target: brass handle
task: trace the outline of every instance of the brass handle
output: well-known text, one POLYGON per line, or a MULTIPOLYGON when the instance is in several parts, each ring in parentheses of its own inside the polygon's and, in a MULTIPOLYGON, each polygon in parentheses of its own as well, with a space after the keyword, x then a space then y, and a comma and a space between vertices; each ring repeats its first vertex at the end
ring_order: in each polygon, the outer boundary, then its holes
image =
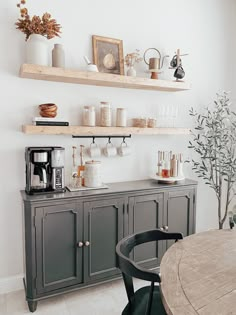
POLYGON ((90 246, 90 242, 88 241, 86 241, 85 244, 86 247, 90 246))
POLYGON ((80 241, 80 242, 77 243, 77 247, 82 248, 84 245, 84 243, 80 241))
POLYGON ((168 226, 164 226, 163 229, 166 231, 168 231, 169 227, 168 229, 168 226))

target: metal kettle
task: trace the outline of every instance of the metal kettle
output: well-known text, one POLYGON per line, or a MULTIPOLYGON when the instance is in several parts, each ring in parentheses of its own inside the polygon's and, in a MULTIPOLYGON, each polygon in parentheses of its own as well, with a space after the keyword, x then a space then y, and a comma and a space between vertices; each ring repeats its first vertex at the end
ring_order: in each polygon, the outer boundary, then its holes
POLYGON ((144 59, 145 63, 149 66, 149 71, 152 73, 151 78, 154 79, 158 79, 158 72, 162 69, 164 62, 165 58, 169 57, 169 55, 162 56, 164 57, 162 59, 161 54, 159 50, 155 48, 148 48, 144 53, 144 59), (149 62, 147 62, 146 55, 148 51, 153 50, 157 52, 158 53, 158 57, 153 57, 149 58, 149 62))

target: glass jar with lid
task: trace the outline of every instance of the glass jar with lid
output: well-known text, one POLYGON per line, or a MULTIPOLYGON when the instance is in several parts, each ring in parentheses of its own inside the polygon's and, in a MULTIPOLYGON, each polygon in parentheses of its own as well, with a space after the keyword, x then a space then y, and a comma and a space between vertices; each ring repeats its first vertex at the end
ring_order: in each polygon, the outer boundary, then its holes
POLYGON ((84 106, 83 111, 83 126, 95 126, 96 116, 95 107, 93 106, 84 106))
POLYGON ((127 118, 126 109, 124 108, 117 108, 116 113, 116 126, 119 127, 126 127, 127 125, 127 118))
POLYGON ((100 126, 105 127, 110 127, 112 124, 112 120, 111 107, 109 102, 102 102, 104 101, 100 102, 100 126))

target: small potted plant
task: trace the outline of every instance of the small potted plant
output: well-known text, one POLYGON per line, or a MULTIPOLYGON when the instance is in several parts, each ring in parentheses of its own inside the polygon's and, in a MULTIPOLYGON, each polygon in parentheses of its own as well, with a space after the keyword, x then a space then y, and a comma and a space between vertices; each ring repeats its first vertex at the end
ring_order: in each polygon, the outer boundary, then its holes
POLYGON ((15 24, 17 29, 24 33, 26 35, 25 39, 27 43, 26 54, 26 62, 29 63, 44 65, 48 65, 48 49, 47 40, 51 39, 57 36, 59 37, 61 32, 61 25, 57 23, 57 21, 50 16, 52 15, 46 12, 42 16, 42 17, 34 15, 33 17, 30 16, 26 7, 26 0, 21 0, 17 5, 20 11, 20 17, 15 24))
POLYGON ((128 53, 125 57, 125 63, 128 68, 127 72, 127 76, 136 76, 136 70, 134 68, 135 63, 137 63, 143 60, 143 58, 140 58, 139 55, 139 50, 136 49, 136 51, 131 53, 128 53))
MULTIPOLYGON (((230 208, 231 207, 231 203, 235 195, 236 173, 236 114, 231 110, 229 96, 226 92, 221 95, 217 95, 217 97, 212 108, 207 108, 204 113, 198 113, 192 109, 190 111, 190 115, 195 119, 195 131, 192 131, 193 140, 189 142, 189 148, 194 150, 196 154, 196 158, 192 159, 193 166, 192 169, 194 170, 198 177, 203 179, 205 183, 215 191, 218 206, 217 209, 219 229, 222 229, 230 208)), ((236 220, 236 216, 231 215, 232 218, 236 220)), ((231 224, 233 225, 232 219, 231 224)))

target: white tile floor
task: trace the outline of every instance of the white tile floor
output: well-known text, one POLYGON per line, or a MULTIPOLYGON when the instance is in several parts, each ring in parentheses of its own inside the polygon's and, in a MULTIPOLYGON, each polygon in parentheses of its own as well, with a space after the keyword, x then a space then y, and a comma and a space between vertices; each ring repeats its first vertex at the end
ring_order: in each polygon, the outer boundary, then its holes
MULTIPOLYGON (((94 287, 83 289, 44 300, 38 302, 38 306, 35 315, 120 315, 127 302, 127 298, 123 282, 122 280, 116 280, 106 284, 94 286, 94 287)), ((30 314, 25 298, 24 291, 22 290, 0 296, 0 315, 23 315, 30 314)), ((144 282, 135 280, 135 289, 136 289, 146 284, 144 282)))

